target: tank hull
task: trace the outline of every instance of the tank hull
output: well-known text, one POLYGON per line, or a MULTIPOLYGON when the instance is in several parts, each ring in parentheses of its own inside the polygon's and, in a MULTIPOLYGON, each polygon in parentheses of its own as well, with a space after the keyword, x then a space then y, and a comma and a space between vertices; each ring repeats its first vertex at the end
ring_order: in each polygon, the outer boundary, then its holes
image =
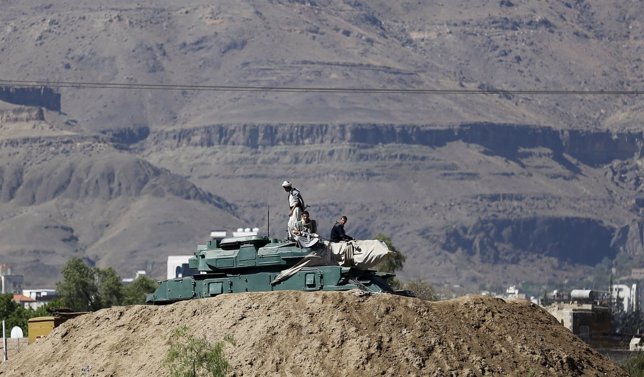
POLYGON ((286 280, 273 284, 272 283, 280 272, 255 272, 236 274, 203 274, 162 281, 155 292, 147 296, 146 302, 150 304, 168 304, 184 300, 212 297, 227 293, 278 291, 288 290, 307 291, 343 291, 358 289, 376 293, 384 292, 393 293, 383 278, 373 271, 362 271, 340 266, 318 266, 316 267, 305 267, 286 280))

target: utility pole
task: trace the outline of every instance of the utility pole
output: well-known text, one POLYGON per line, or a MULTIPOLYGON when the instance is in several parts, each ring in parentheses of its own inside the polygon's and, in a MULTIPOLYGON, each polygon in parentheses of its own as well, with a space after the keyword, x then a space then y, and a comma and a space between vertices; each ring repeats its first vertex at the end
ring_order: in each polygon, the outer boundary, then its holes
POLYGON ((8 359, 7 354, 7 342, 5 328, 5 320, 2 320, 2 327, 3 345, 3 361, 5 361, 5 363, 8 359))

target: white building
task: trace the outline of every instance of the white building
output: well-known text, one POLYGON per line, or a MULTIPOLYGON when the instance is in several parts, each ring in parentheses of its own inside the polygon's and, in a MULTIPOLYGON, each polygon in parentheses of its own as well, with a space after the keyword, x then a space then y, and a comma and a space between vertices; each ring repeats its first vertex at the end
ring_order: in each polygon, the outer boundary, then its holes
POLYGON ((131 283, 135 280, 141 276, 145 276, 147 275, 145 270, 139 270, 137 271, 136 272, 134 278, 124 278, 122 279, 122 283, 127 284, 131 283))
POLYGON ((637 284, 633 284, 629 286, 625 284, 616 284, 612 286, 611 295, 614 300, 621 310, 625 313, 631 313, 639 310, 638 295, 637 288, 637 284))
POLYGON ((172 279, 176 278, 183 277, 184 273, 184 269, 187 268, 189 258, 194 255, 181 255, 179 256, 168 256, 167 263, 167 274, 166 279, 172 279))
POLYGON ((23 304, 25 307, 29 307, 33 309, 36 309, 47 304, 58 297, 58 295, 55 289, 24 289, 21 294, 34 300, 33 302, 26 302, 23 304))
POLYGON ((0 293, 5 294, 19 294, 22 290, 22 286, 24 279, 22 275, 13 275, 10 265, 2 264, 0 266, 0 293))

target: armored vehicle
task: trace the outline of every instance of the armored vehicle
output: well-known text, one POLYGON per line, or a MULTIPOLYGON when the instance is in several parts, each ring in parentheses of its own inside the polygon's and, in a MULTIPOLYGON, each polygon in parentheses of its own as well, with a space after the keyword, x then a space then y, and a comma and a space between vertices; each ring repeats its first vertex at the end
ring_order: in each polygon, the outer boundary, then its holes
POLYGON ((193 256, 189 258, 188 265, 183 271, 183 276, 162 281, 156 291, 146 297, 146 302, 152 304, 166 304, 184 300, 211 297, 226 293, 290 290, 309 291, 341 291, 357 289, 373 292, 382 292, 402 294, 407 292, 392 290, 386 281, 394 274, 383 274, 356 264, 352 257, 353 249, 343 251, 341 260, 334 256, 327 242, 300 242, 271 239, 265 236, 253 235, 226 237, 213 232, 210 241, 203 245, 199 245, 193 256))

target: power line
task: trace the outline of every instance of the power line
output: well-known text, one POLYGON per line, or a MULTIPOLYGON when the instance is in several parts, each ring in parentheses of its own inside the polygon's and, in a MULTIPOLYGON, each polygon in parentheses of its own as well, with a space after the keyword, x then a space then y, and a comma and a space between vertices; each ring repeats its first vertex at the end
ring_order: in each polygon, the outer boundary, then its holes
POLYGON ((319 93, 354 93, 377 94, 413 94, 436 95, 465 95, 469 94, 488 95, 492 94, 519 95, 578 95, 587 96, 606 95, 617 96, 640 95, 644 94, 644 90, 509 90, 492 88, 488 89, 433 89, 389 88, 362 88, 340 87, 293 87, 259 86, 221 85, 156 84, 114 83, 99 82, 51 81, 4 80, 0 78, 0 85, 16 87, 41 87, 64 88, 93 89, 156 90, 193 91, 236 92, 277 92, 300 93, 304 92, 319 93))

